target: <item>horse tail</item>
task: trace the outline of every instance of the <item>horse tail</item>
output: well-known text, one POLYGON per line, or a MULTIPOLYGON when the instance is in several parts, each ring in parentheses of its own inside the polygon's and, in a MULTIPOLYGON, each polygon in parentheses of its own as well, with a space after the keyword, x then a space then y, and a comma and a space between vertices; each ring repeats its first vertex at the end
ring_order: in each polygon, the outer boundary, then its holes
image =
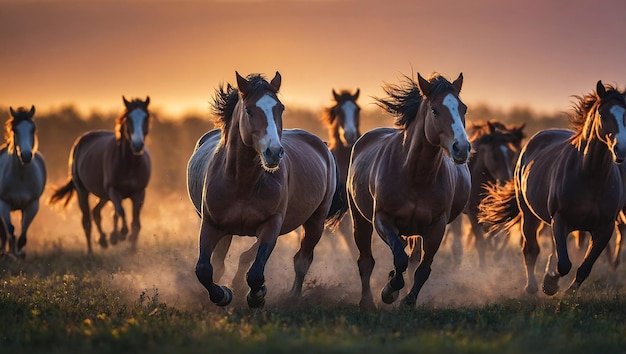
MULTIPOLYGON (((347 192, 346 187, 346 182, 341 179, 339 170, 337 165, 335 162, 336 176, 336 187, 329 212, 326 218, 325 226, 334 231, 348 210, 347 192)), ((334 160, 334 154, 333 157, 334 160)))
POLYGON ((510 179, 506 184, 501 186, 494 183, 488 183, 483 186, 487 192, 486 197, 480 202, 479 207, 478 221, 483 224, 490 225, 490 233, 493 234, 497 231, 507 231, 520 221, 521 215, 516 197, 514 179, 510 179))
POLYGON ((73 182, 72 178, 69 178, 65 185, 55 189, 52 195, 48 199, 48 204, 54 204, 58 202, 63 199, 65 199, 64 206, 67 206, 73 195, 76 188, 73 182))

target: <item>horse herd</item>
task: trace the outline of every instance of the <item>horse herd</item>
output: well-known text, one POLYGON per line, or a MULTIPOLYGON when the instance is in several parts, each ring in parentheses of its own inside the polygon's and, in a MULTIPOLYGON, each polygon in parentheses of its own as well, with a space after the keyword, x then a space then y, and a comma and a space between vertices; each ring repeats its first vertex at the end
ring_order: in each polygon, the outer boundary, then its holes
MULTIPOLYGON (((613 234, 618 220, 623 220, 626 203, 626 121, 626 101, 624 93, 599 81, 594 92, 581 97, 571 116, 573 130, 549 129, 537 133, 522 146, 524 125, 507 125, 497 121, 465 123, 466 106, 459 97, 464 75, 451 82, 439 74, 404 78, 399 85, 386 85, 386 98, 376 98, 377 105, 395 117, 394 127, 377 128, 361 134, 359 130, 359 92, 332 91, 336 104, 326 109, 322 121, 329 130, 329 142, 301 129, 283 129, 282 115, 284 107, 278 96, 282 78, 279 72, 269 81, 259 73, 244 77, 236 72, 236 87, 228 83, 217 88, 212 104, 216 128, 204 134, 197 142, 187 166, 187 190, 200 219, 199 252, 195 273, 214 304, 226 307, 233 299, 233 290, 218 283, 224 272, 224 261, 234 235, 256 237, 256 243, 241 255, 233 286, 236 291, 248 286, 247 303, 251 308, 264 306, 266 293, 264 269, 280 235, 302 228, 299 249, 294 257, 295 278, 289 296, 298 299, 316 247, 325 229, 342 228, 356 256, 362 286, 360 306, 365 309, 375 308, 370 281, 375 262, 371 248, 374 229, 393 254, 393 268, 380 296, 387 305, 396 301, 405 285, 404 273, 413 274, 412 287, 400 303, 412 307, 431 272, 431 265, 447 229, 453 231, 453 259, 458 266, 461 260, 461 214, 468 215, 481 267, 491 242, 485 235, 506 232, 520 221, 527 280, 526 291, 534 294, 539 290, 534 274, 539 247, 537 236, 542 224, 552 225, 554 249, 546 269, 542 290, 550 296, 558 292, 558 280, 572 269, 565 238, 576 230, 590 234, 590 246, 567 293, 576 292, 613 234)), ((89 255, 93 254, 91 243, 91 215, 97 228, 101 248, 125 239, 130 232, 131 250, 136 251, 140 226, 140 213, 151 172, 151 159, 144 143, 150 127, 149 98, 129 101, 123 97, 125 111, 116 119, 114 131, 88 131, 76 139, 70 152, 68 181, 53 191, 48 203, 69 202, 76 192, 89 255), (109 200, 114 205, 113 230, 108 239, 101 226, 101 210, 109 200), (132 200, 132 219, 129 231, 122 199, 132 200), (89 195, 97 196, 98 203, 90 210, 89 195)), ((10 108, 11 116, 6 124, 6 143, 0 151, 0 251, 4 254, 8 244, 9 253, 23 258, 28 226, 36 215, 46 181, 46 166, 38 150, 33 108, 10 108), (9 213, 18 209, 22 212, 21 236, 16 240, 9 213)), ((619 241, 614 264, 619 260, 619 241)))

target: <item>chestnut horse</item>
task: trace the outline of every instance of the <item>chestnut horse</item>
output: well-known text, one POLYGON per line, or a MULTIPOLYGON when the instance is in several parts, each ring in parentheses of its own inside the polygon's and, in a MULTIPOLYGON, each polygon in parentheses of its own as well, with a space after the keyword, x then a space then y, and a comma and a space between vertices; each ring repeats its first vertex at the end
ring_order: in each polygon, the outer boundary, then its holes
POLYGON ((31 106, 30 111, 21 106, 16 110, 10 107, 11 117, 7 120, 5 133, 6 143, 0 147, 0 221, 2 222, 0 236, 0 254, 4 254, 8 235, 9 252, 15 256, 26 257, 22 249, 27 241, 27 231, 39 208, 39 199, 44 190, 47 176, 44 158, 38 150, 38 142, 35 123, 33 119, 35 107, 31 106), (21 210, 21 225, 20 236, 16 244, 15 229, 11 221, 11 211, 21 210))
POLYGON ((469 156, 471 146, 465 130, 466 105, 459 99, 463 78, 462 74, 452 83, 436 73, 427 80, 418 74, 418 83, 407 77, 404 86, 388 86, 385 90, 390 99, 377 99, 380 106, 396 117, 395 128, 378 128, 364 134, 354 145, 348 176, 347 186, 355 240, 360 253, 357 261, 362 285, 360 307, 373 308, 374 304, 370 286, 370 280, 375 261, 372 255, 371 240, 373 227, 393 253, 394 270, 390 271, 389 280, 381 294, 383 302, 390 304, 398 298, 400 289, 404 287, 403 273, 407 268, 409 259, 405 251, 406 238, 421 236, 423 245, 423 258, 414 275, 414 285, 402 301, 404 305, 414 306, 419 292, 430 275, 433 259, 442 241, 446 225, 460 214, 468 200, 470 189, 470 174, 466 162, 469 156))
POLYGON ((75 141, 70 152, 69 164, 70 176, 64 185, 56 189, 49 199, 49 203, 55 203, 65 199, 64 205, 67 206, 76 190, 82 215, 82 224, 87 242, 88 254, 92 255, 89 195, 93 194, 100 199, 93 209, 93 218, 100 235, 99 243, 102 248, 109 246, 101 225, 101 210, 110 199, 114 207, 113 230, 110 236, 110 243, 115 244, 119 241, 124 240, 129 231, 122 203, 123 199, 130 198, 132 203, 131 244, 131 251, 135 252, 140 226, 140 213, 145 197, 145 191, 151 175, 151 159, 144 142, 149 130, 150 116, 148 109, 149 97, 144 101, 137 99, 130 101, 123 97, 125 110, 115 121, 115 131, 91 131, 84 134, 75 141), (122 219, 121 231, 117 231, 119 218, 122 219))
POLYGON ((217 129, 209 132, 200 139, 188 163, 187 178, 189 196, 201 219, 199 256, 196 267, 197 278, 208 291, 210 300, 219 306, 227 306, 232 300, 232 290, 215 283, 211 255, 220 241, 228 248, 232 235, 257 236, 257 252, 254 262, 248 271, 246 279, 250 289, 247 296, 248 305, 253 308, 264 306, 266 291, 264 269, 279 236, 290 232, 302 225, 304 230, 299 250, 294 257, 295 277, 291 291, 292 298, 300 297, 304 278, 313 260, 313 252, 326 225, 336 224, 347 210, 346 200, 341 198, 338 170, 333 156, 321 139, 303 130, 282 130, 282 115, 284 107, 277 96, 281 83, 281 76, 277 71, 275 77, 268 83, 262 75, 253 74, 245 78, 236 73, 238 90, 229 86, 218 89, 214 103, 217 129))
MULTIPOLYGON (((517 125, 508 125, 496 120, 491 120, 471 123, 467 129, 472 147, 472 152, 468 161, 468 165, 472 179, 469 201, 465 208, 464 213, 468 217, 471 227, 470 234, 474 239, 474 246, 478 255, 479 267, 485 267, 485 253, 493 246, 486 237, 489 226, 481 224, 478 220, 479 204, 486 193, 485 185, 489 183, 496 183, 502 185, 512 178, 515 164, 521 148, 522 140, 525 136, 523 131, 525 124, 517 125)), ((460 265, 463 250, 461 246, 463 217, 459 216, 450 225, 449 230, 452 235, 452 251, 456 267, 460 265)), ((509 235, 507 232, 506 236, 502 235, 503 243, 505 245, 509 235)), ((499 252, 502 250, 493 250, 499 252)))
POLYGON ((543 282, 543 293, 553 295, 559 291, 558 280, 570 272, 572 265, 568 253, 566 239, 571 232, 577 230, 589 232, 591 245, 566 293, 574 295, 590 273, 593 265, 611 238, 618 215, 623 208, 626 195, 620 165, 626 158, 626 129, 624 125, 626 102, 621 92, 598 81, 595 92, 579 97, 570 120, 575 130, 555 129, 543 130, 531 137, 521 152, 513 179, 503 186, 492 186, 487 197, 480 203, 481 212, 479 220, 507 228, 520 221, 523 241, 522 247, 527 280, 525 290, 533 295, 539 290, 534 272, 540 248, 537 239, 537 232, 542 222, 552 226, 553 240, 553 249, 548 261, 543 282))

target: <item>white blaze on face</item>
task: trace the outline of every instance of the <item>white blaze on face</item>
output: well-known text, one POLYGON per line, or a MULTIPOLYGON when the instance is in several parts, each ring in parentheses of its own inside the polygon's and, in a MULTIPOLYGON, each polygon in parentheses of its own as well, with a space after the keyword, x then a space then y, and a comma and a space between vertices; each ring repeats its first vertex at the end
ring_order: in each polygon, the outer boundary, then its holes
POLYGON ((459 102, 457 98, 450 93, 444 97, 443 101, 443 105, 447 107, 453 119, 452 128, 454 135, 454 141, 463 141, 467 140, 467 137, 463 123, 459 113, 459 102))
POLYGON ((259 141, 260 147, 260 151, 264 151, 274 145, 280 143, 280 139, 278 133, 278 129, 275 123, 273 113, 273 109, 278 103, 275 99, 270 96, 266 94, 260 99, 256 103, 257 107, 261 109, 264 113, 266 117, 267 121, 266 135, 261 139, 259 141))
POLYGON ((616 143, 621 145, 622 144, 626 144, 626 128, 624 120, 625 109, 623 107, 615 105, 610 110, 611 114, 613 114, 615 118, 618 125, 618 132, 615 136, 616 143))
POLYGON ((144 139, 143 130, 143 123, 147 116, 147 114, 143 109, 136 108, 128 114, 128 118, 130 118, 130 122, 133 127, 133 132, 131 138, 131 143, 142 143, 144 139))
POLYGON ((344 129, 346 135, 350 135, 355 136, 357 132, 355 119, 357 107, 355 103, 351 101, 347 101, 340 107, 344 113, 345 120, 343 129, 344 129))

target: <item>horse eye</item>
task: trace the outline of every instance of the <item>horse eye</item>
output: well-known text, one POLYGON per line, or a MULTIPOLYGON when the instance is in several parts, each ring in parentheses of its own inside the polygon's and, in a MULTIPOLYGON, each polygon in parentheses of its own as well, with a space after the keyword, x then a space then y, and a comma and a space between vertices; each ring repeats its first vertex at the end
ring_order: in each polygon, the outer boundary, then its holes
POLYGON ((439 115, 438 111, 434 108, 431 109, 433 115, 436 117, 439 115))

